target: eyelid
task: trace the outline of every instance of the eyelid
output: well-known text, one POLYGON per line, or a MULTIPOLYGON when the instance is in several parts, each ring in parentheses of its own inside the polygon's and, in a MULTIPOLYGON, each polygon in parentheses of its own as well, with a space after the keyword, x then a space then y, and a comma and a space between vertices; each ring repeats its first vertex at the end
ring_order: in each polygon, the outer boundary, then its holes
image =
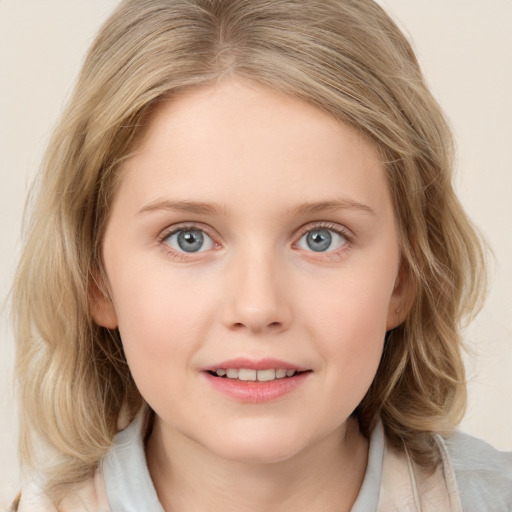
POLYGON ((184 222, 182 223, 174 224, 164 229, 157 237, 157 243, 168 256, 172 257, 173 260, 184 262, 205 257, 212 249, 215 250, 220 248, 221 244, 217 241, 219 237, 212 234, 212 230, 210 227, 199 222, 184 222), (181 251, 177 250, 165 242, 167 238, 181 231, 200 231, 212 241, 213 247, 203 251, 191 252, 181 251))
POLYGON ((216 240, 217 236, 212 234, 212 229, 202 223, 188 222, 174 224, 168 227, 161 231, 157 238, 157 242, 163 242, 165 239, 174 234, 181 231, 200 231, 204 233, 212 239, 217 244, 216 240))
MULTIPOLYGON (((189 253, 177 251, 170 246, 164 243, 164 240, 177 232, 191 230, 189 231, 197 230, 202 232, 212 240, 214 245, 213 249, 219 249, 222 244, 218 241, 220 237, 216 233, 212 233, 213 229, 206 225, 200 222, 189 222, 191 221, 171 225, 160 232, 157 238, 157 242, 162 245, 167 253, 174 255, 174 258, 184 260, 210 251, 200 251, 196 253, 189 253)), ((313 221, 299 228, 295 237, 296 241, 291 245, 295 250, 299 241, 307 233, 316 229, 328 229, 338 234, 346 239, 347 243, 340 248, 330 251, 316 253, 315 257, 320 257, 323 255, 335 255, 347 250, 353 243, 355 236, 349 229, 342 225, 331 221, 313 221)))
POLYGON ((296 241, 293 243, 292 248, 299 251, 310 259, 317 261, 324 261, 335 262, 353 248, 355 235, 350 230, 344 226, 330 221, 321 221, 319 222, 311 222, 301 227, 296 237, 296 241), (334 249, 318 252, 300 247, 299 244, 303 237, 307 235, 307 233, 322 229, 326 229, 335 233, 346 241, 339 247, 334 249))
POLYGON ((354 237, 353 233, 349 229, 342 225, 328 221, 321 221, 317 222, 311 222, 301 227, 298 232, 297 237, 299 239, 303 237, 307 233, 316 229, 327 229, 332 231, 342 236, 348 240, 346 241, 352 242, 354 237))

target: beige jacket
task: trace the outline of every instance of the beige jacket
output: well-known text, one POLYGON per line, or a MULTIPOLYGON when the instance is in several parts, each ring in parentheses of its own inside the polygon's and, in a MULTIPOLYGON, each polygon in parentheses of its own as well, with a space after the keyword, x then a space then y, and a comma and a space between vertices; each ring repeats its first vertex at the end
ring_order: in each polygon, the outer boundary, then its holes
MULTIPOLYGON (((386 444, 384 450, 382 476, 379 501, 376 512, 463 512, 454 473, 447 456, 447 450, 439 437, 442 460, 435 473, 429 474, 413 463, 406 453, 397 454, 386 444)), ((68 496, 62 504, 59 510, 34 488, 24 491, 20 500, 13 504, 11 511, 24 512, 124 512, 120 510, 111 510, 107 497, 102 471, 100 470, 78 491, 68 496)), ((139 512, 154 512, 149 510, 139 512)), ((366 510, 363 512, 374 512, 366 510)))

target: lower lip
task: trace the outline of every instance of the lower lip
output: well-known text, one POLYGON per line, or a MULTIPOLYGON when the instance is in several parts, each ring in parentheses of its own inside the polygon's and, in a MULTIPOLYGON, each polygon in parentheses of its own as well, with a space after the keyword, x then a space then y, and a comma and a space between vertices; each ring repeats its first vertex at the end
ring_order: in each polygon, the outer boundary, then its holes
POLYGON ((214 388, 214 389, 238 401, 246 403, 262 403, 276 400, 292 392, 296 389, 307 379, 311 372, 304 372, 294 376, 270 381, 242 381, 235 379, 216 377, 207 372, 203 373, 214 388))

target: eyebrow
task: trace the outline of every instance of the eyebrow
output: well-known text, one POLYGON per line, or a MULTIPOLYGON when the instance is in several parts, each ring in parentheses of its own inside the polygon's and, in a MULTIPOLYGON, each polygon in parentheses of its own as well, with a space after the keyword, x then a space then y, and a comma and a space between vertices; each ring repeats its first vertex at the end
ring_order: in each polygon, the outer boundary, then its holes
POLYGON ((291 210, 291 213, 299 215, 303 215, 325 213, 346 209, 351 210, 357 210, 368 213, 376 217, 376 212, 369 206, 359 202, 349 199, 342 199, 340 200, 335 200, 315 202, 309 202, 302 204, 291 210))
POLYGON ((211 215, 218 215, 224 211, 220 206, 213 203, 209 203, 185 200, 181 201, 161 200, 156 200, 144 206, 136 215, 142 215, 150 212, 159 211, 171 211, 185 213, 211 215))
MULTIPOLYGON (((180 201, 162 200, 156 200, 142 207, 136 215, 141 215, 156 211, 168 211, 207 215, 219 215, 224 213, 224 208, 214 203, 209 203, 184 200, 180 201)), ((292 215, 307 215, 331 212, 344 209, 353 210, 357 210, 368 213, 374 216, 376 215, 375 211, 367 205, 350 199, 343 199, 339 200, 335 200, 303 203, 291 209, 287 212, 292 215)))

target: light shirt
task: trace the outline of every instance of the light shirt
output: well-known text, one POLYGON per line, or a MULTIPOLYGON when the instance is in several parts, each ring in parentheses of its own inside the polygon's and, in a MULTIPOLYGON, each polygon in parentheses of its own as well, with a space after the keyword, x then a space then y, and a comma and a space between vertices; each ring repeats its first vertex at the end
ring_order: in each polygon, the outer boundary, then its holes
MULTIPOLYGON (((435 436, 442 460, 436 472, 430 475, 413 463, 406 454, 396 454, 387 446, 382 425, 379 421, 371 435, 366 473, 352 512, 384 512, 388 510, 413 511, 424 512, 430 510, 437 512, 459 511, 470 512, 512 512, 512 453, 499 452, 485 442, 458 432, 446 440, 435 436)), ((105 459, 103 466, 106 492, 112 512, 164 512, 160 504, 147 467, 141 431, 144 418, 140 413, 128 428, 116 436, 115 445, 105 459)))
MULTIPOLYGON (((414 463, 406 451, 398 453, 392 449, 386 441, 380 421, 371 433, 367 467, 361 488, 351 512, 512 512, 512 453, 498 451, 483 441, 458 432, 447 439, 434 436, 442 459, 434 473, 429 473, 414 463)), ((143 438, 144 415, 141 411, 127 428, 116 435, 113 445, 96 474, 78 491, 67 497, 58 512, 163 512, 147 466, 143 438)), ((35 486, 24 490, 18 512, 57 512, 55 508, 35 486)))
MULTIPOLYGON (((145 511, 160 512, 164 511, 159 501, 147 467, 141 429, 143 422, 143 415, 139 414, 135 420, 123 431, 116 436, 115 445, 104 460, 103 468, 106 492, 112 512, 140 512, 145 511)), ((370 444, 367 469, 359 495, 353 507, 351 512, 368 512, 377 510, 382 472, 382 466, 384 451, 384 436, 380 422, 372 433, 370 444)))

